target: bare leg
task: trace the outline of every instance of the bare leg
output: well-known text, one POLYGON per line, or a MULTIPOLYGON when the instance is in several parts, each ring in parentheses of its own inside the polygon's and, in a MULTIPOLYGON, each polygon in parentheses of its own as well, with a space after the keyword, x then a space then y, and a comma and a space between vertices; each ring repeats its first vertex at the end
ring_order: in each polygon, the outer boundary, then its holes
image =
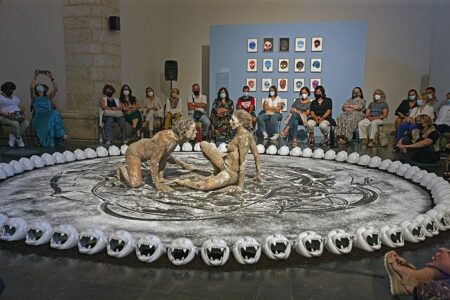
POLYGON ((203 191, 207 191, 216 190, 236 183, 238 178, 237 174, 231 175, 226 171, 222 171, 216 175, 209 176, 205 181, 197 181, 197 182, 187 179, 177 180, 173 181, 179 185, 188 187, 194 189, 203 191))
POLYGON ((214 146, 207 142, 204 141, 200 143, 200 147, 205 158, 209 160, 213 166, 216 175, 217 174, 223 170, 224 161, 223 160, 223 153, 222 153, 216 148, 214 146))
POLYGON ((127 175, 128 179, 124 175, 123 177, 127 179, 127 182, 128 186, 132 188, 136 188, 142 186, 141 160, 139 158, 132 156, 128 156, 130 157, 127 157, 128 170, 127 175))

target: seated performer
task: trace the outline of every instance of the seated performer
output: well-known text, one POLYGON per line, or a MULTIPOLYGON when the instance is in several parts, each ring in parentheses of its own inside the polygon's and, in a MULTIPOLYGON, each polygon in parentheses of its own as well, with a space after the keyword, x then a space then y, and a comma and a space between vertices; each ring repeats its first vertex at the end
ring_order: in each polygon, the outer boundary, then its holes
POLYGON ((214 174, 203 180, 195 182, 189 179, 176 179, 174 182, 180 185, 203 191, 209 191, 218 189, 237 184, 239 185, 230 188, 228 192, 237 193, 242 191, 244 184, 246 159, 248 151, 250 150, 255 159, 256 169, 256 173, 255 180, 261 181, 260 160, 259 152, 257 150, 256 144, 251 132, 252 126, 252 117, 247 111, 241 110, 236 110, 233 115, 230 122, 232 129, 237 129, 237 133, 227 147, 228 151, 226 153, 222 153, 210 143, 204 141, 200 144, 203 154, 212 164, 215 170, 214 174))
POLYGON ((166 130, 158 132, 152 139, 142 139, 130 145, 125 154, 127 162, 128 168, 119 163, 117 167, 117 175, 120 180, 125 182, 129 187, 134 188, 140 187, 142 184, 141 161, 150 161, 150 173, 156 189, 167 192, 172 189, 166 184, 164 184, 164 170, 167 162, 178 165, 187 170, 193 170, 194 168, 188 164, 178 160, 170 155, 179 143, 194 139, 196 133, 195 124, 192 119, 182 118, 173 125, 172 130, 166 130))

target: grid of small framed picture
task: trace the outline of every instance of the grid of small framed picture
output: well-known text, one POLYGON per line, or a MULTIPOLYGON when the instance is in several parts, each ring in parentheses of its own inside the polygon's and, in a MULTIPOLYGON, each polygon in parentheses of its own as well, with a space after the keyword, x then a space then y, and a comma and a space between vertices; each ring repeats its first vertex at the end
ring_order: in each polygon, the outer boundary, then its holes
POLYGON ((321 85, 322 62, 321 53, 323 50, 323 37, 315 36, 310 38, 310 43, 308 48, 307 37, 298 37, 294 38, 280 37, 277 49, 279 53, 288 53, 294 51, 296 58, 259 58, 251 57, 251 54, 260 52, 270 54, 275 52, 274 38, 247 38, 247 50, 248 54, 246 70, 249 73, 245 83, 250 87, 251 92, 258 92, 258 79, 250 76, 250 74, 260 71, 263 73, 279 73, 276 80, 265 76, 261 79, 260 92, 267 92, 272 85, 277 86, 279 92, 299 92, 301 88, 307 84, 304 77, 307 72, 311 73, 311 78, 309 84, 309 89, 314 90, 317 85, 321 85), (290 72, 294 73, 292 87, 290 87, 288 76, 290 72), (307 61, 305 55, 308 50, 311 52, 311 58, 307 61), (257 49, 259 44, 262 49, 257 49), (292 48, 292 41, 294 44, 292 48))

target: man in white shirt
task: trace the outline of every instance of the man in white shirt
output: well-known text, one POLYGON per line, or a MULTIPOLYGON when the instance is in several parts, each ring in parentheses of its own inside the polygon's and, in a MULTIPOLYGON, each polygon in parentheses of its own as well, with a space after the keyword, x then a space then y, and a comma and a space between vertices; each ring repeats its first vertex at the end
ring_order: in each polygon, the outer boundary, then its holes
POLYGON ((203 137, 207 137, 210 125, 210 121, 207 115, 207 97, 201 94, 200 86, 197 82, 192 85, 192 95, 187 98, 188 115, 193 118, 195 122, 200 122, 202 125, 202 129, 203 137))
POLYGON ((448 93, 447 94, 447 102, 440 110, 437 118, 435 123, 436 125, 436 129, 441 133, 445 133, 450 132, 450 92, 448 93))
POLYGON ((11 127, 8 144, 11 148, 16 144, 20 147, 25 147, 22 137, 22 135, 29 125, 29 121, 25 118, 25 109, 20 100, 17 96, 13 95, 16 88, 15 84, 12 82, 6 82, 1 85, 0 104, 0 125, 10 125, 11 127))

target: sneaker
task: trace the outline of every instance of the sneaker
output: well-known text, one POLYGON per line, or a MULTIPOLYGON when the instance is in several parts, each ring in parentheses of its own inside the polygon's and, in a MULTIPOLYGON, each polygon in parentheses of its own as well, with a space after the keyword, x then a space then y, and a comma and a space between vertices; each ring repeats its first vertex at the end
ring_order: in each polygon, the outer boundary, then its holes
POLYGON ((18 147, 22 148, 26 146, 25 145, 23 141, 22 137, 20 137, 16 139, 16 144, 17 142, 18 147))
POLYGON ((275 141, 279 139, 279 134, 274 134, 276 135, 273 135, 270 139, 273 141, 275 141))
POLYGON ((111 141, 107 141, 106 140, 105 145, 111 145, 111 141))
POLYGON ((263 132, 263 137, 264 139, 268 139, 268 134, 265 132, 263 132))
POLYGON ((10 148, 11 146, 11 148, 14 147, 16 139, 16 137, 14 135, 10 134, 9 135, 9 139, 8 143, 10 148))
POLYGON ((127 145, 128 144, 128 140, 124 139, 126 140, 121 141, 123 142, 123 144, 127 145))

